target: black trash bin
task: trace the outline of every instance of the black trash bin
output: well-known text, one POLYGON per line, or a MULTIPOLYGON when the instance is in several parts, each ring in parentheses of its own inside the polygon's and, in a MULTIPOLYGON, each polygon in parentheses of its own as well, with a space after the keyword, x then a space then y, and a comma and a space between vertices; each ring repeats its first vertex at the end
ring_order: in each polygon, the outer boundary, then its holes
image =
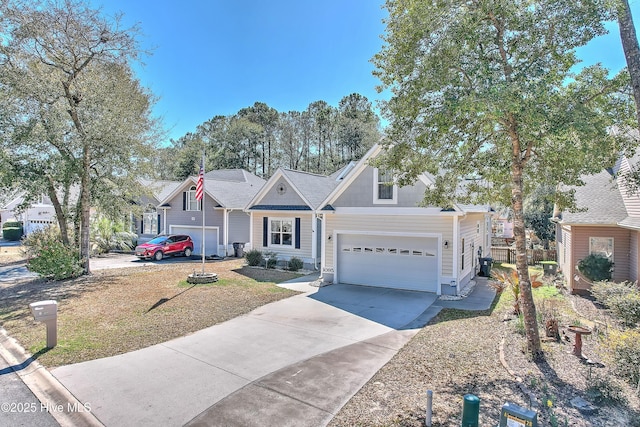
POLYGON ((492 264, 493 259, 488 257, 484 258, 480 258, 480 276, 486 277, 490 277, 490 275, 492 264))
POLYGON ((240 242, 234 242, 233 244, 234 252, 234 256, 238 258, 244 256, 244 243, 240 242))

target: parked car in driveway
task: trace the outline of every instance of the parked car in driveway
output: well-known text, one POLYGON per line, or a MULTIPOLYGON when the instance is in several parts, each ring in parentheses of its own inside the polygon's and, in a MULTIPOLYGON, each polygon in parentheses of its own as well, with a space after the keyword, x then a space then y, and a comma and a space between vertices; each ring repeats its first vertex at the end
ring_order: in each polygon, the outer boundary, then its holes
POLYGON ((166 256, 179 255, 183 255, 187 257, 191 256, 194 247, 192 239, 187 235, 160 235, 143 244, 139 245, 135 248, 135 255, 141 259, 154 259, 158 261, 162 260, 166 256))

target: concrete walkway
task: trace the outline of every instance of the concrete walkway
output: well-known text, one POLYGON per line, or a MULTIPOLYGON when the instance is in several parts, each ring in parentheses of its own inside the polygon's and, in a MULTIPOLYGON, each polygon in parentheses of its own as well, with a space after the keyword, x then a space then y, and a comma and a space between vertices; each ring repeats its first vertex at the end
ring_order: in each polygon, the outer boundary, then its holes
POLYGON ((494 295, 481 279, 471 295, 460 301, 438 301, 435 294, 357 286, 335 285, 319 288, 308 286, 312 276, 282 285, 305 293, 258 308, 246 315, 178 339, 126 354, 52 369, 51 387, 68 392, 91 409, 91 415, 106 426, 202 426, 206 425, 227 426, 324 426, 356 392, 444 306, 481 310, 489 307, 494 295))

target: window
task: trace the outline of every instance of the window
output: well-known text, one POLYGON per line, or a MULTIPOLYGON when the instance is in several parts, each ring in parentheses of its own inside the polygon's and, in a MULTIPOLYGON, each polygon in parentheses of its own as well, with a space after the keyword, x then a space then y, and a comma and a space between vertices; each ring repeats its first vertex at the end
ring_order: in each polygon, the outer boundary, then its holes
POLYGON ((195 185, 190 187, 189 191, 187 191, 186 200, 186 210, 189 211, 197 211, 201 210, 201 205, 202 207, 201 201, 196 200, 196 187, 195 185))
POLYGON ((607 258, 612 262, 614 261, 613 257, 614 247, 614 238, 608 237, 589 237, 589 254, 598 254, 603 256, 607 258))
POLYGON ((142 234, 153 235, 158 234, 158 215, 154 207, 143 213, 143 227, 142 234))
POLYGON ((277 246, 293 246, 293 219, 272 219, 270 222, 270 246, 276 245, 277 246))
POLYGON ((397 187, 394 183, 393 174, 389 171, 385 171, 377 169, 374 169, 374 203, 397 203, 397 187))

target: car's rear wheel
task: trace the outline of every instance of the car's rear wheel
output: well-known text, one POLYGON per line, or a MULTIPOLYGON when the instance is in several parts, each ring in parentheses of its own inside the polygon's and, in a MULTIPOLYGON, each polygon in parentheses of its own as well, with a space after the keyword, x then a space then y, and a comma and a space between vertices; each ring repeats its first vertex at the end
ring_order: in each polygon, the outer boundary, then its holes
POLYGON ((190 248, 186 248, 184 252, 184 256, 186 257, 190 257, 192 253, 192 249, 190 248))
POLYGON ((164 255, 162 251, 157 251, 154 255, 154 259, 157 261, 161 261, 163 259, 164 255))

